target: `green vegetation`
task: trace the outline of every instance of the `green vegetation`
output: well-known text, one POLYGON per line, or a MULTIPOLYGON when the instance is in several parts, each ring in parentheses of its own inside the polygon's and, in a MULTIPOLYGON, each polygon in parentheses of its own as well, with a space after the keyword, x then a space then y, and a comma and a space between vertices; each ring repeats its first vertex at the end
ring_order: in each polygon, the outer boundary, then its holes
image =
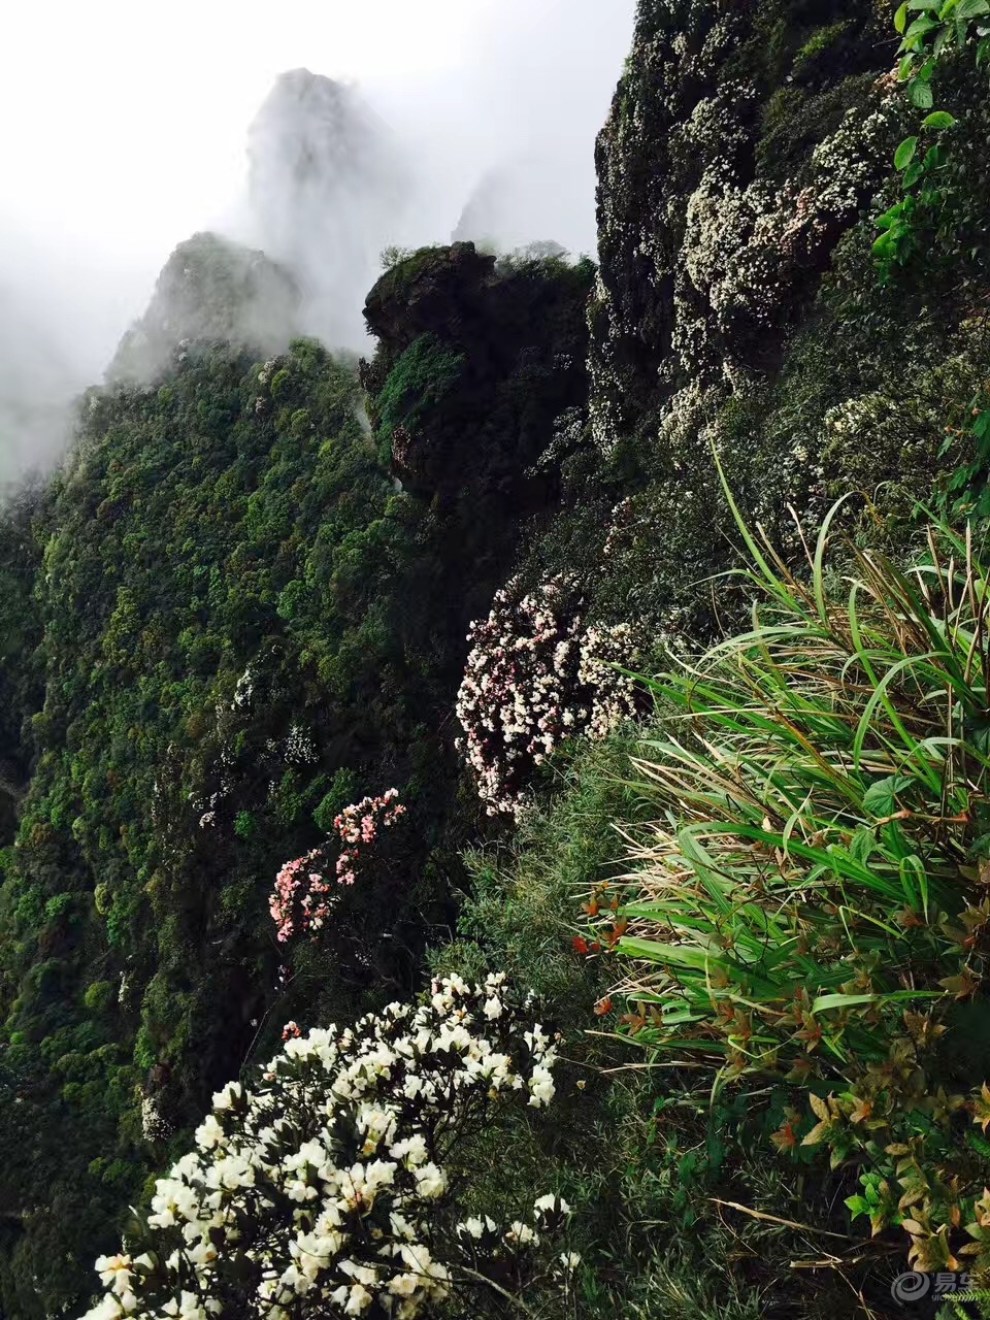
MULTIPOLYGON (((88 1286, 92 1251, 112 1245, 121 1213, 199 1117, 212 1091, 274 1045, 286 1020, 348 1017, 415 987, 427 933, 447 919, 462 872, 456 849, 480 809, 457 795, 460 772, 449 715, 464 663, 468 622, 498 584, 516 537, 512 493, 493 484, 504 455, 549 443, 535 400, 482 419, 485 446, 460 461, 473 498, 441 510, 396 487, 360 422, 362 402, 353 371, 307 341, 260 364, 238 349, 196 340, 178 347, 155 385, 121 383, 86 396, 73 453, 42 498, 23 496, 0 523, 4 559, 3 762, 11 790, 0 803, 5 830, 0 907, 0 1004, 5 1018, 0 1108, 5 1234, 0 1252, 1 1292, 24 1317, 69 1304, 88 1286), (279 867, 322 843, 345 806, 395 786, 409 812, 400 855, 388 851, 342 898, 321 940, 278 946, 267 903, 279 867)), ((529 270, 533 300, 543 294, 581 344, 580 291, 563 265, 529 270)), ((444 405, 431 362, 382 404, 429 421, 444 405)), ((507 353, 492 388, 524 393, 507 353)), ((481 390, 485 364, 464 353, 447 359, 467 365, 481 390)), ((553 410, 557 376, 550 362, 544 373, 547 411, 553 410)), ((202 296, 210 300, 217 285, 212 265, 202 296)), ((499 276, 487 295, 498 306, 499 276)))
POLYGON ((727 640, 690 668, 656 685, 670 736, 642 744, 638 764, 657 821, 641 837, 630 887, 600 937, 643 968, 623 987, 638 1040, 657 1054, 698 1055, 717 1088, 747 1089, 749 1104, 781 1115, 774 1141, 786 1152, 821 1145, 865 1190, 846 1199, 855 1216, 867 1215, 874 1234, 901 1224, 911 1236, 911 1256, 920 1270, 961 1269, 958 1252, 983 1266, 983 1190, 989 1101, 968 1006, 983 980, 987 911, 983 873, 989 822, 986 791, 986 573, 964 543, 933 535, 930 559, 909 575, 872 553, 859 553, 848 597, 839 604, 825 593, 822 536, 805 584, 753 543, 758 566, 752 577, 768 598, 749 632, 727 640), (808 1088, 811 1106, 794 1106, 795 1088, 808 1088), (976 1245, 961 1245, 962 1228, 976 1245))
MULTIPOLYGON (((812 1261, 836 1248, 828 1232, 850 1233, 849 1216, 834 1202, 839 1180, 826 1170, 817 1181, 807 1160, 795 1179, 785 1162, 774 1160, 763 1113, 752 1114, 748 1098, 724 1093, 710 1103, 711 1078, 690 1065, 643 1068, 644 1055, 620 1039, 620 995, 609 994, 618 966, 588 928, 589 908, 597 901, 606 912, 603 883, 618 883, 626 865, 615 823, 642 830, 656 805, 651 786, 635 774, 630 758, 642 750, 642 734, 629 729, 600 744, 584 744, 556 758, 553 800, 524 818, 513 838, 467 856, 470 883, 454 941, 430 957, 436 972, 458 972, 470 979, 496 967, 532 984, 565 1032, 565 1064, 558 1069, 558 1094, 547 1122, 506 1124, 471 1144, 472 1189, 480 1204, 505 1206, 552 1168, 572 1209, 571 1243, 582 1255, 571 1311, 561 1311, 558 1299, 528 1291, 526 1302, 540 1317, 692 1317, 749 1319, 777 1313, 817 1317, 848 1313, 849 1280, 866 1289, 871 1301, 883 1301, 893 1272, 881 1254, 866 1264, 823 1275, 789 1267, 792 1260, 812 1261)), ((850 1256, 863 1245, 849 1235, 850 1256)))
POLYGON ((384 437, 386 458, 390 456, 392 435, 397 426, 414 427, 438 404, 461 374, 465 360, 463 355, 446 350, 435 335, 425 334, 417 338, 399 358, 389 373, 377 400, 380 434, 384 437))
POLYGON ((285 1287, 301 1320, 318 1259, 348 1268, 319 1282, 328 1314, 590 1318, 889 1315, 891 1280, 909 1266, 990 1277, 990 1079, 985 1072, 990 840, 986 530, 990 501, 985 154, 984 0, 908 5, 900 83, 890 72, 892 6, 837 0, 757 0, 747 6, 640 0, 633 49, 598 147, 601 268, 542 244, 501 258, 464 243, 387 253, 364 310, 377 347, 357 365, 290 335, 297 290, 265 257, 200 234, 168 262, 148 313, 124 341, 109 384, 82 399, 72 451, 45 486, 12 495, 0 515, 0 1313, 28 1320, 81 1313, 97 1289, 91 1260, 139 1237, 129 1207, 178 1242, 161 1176, 186 1151, 219 1168, 225 1101, 204 1124, 211 1094, 240 1078, 257 1111, 223 1091, 267 1170, 258 1189, 243 1167, 220 1199, 250 1230, 215 1268, 204 1232, 196 1261, 106 1265, 161 1301, 191 1274, 239 1320, 252 1287, 285 1287), (489 1111, 478 1077, 519 1078, 490 1045, 503 1004, 484 978, 506 974, 520 991, 512 1020, 561 1032, 552 1069, 530 1039, 525 1103, 489 1111), (392 1280, 392 1196, 416 1206, 416 1237, 469 1291, 392 1280), (417 1067, 458 1078, 487 1116, 444 1139, 451 1110, 416 1086, 417 1067), (566 1261, 499 1227, 545 1212, 566 1221, 566 1261), (450 1181, 384 1145, 384 1132, 415 1119, 450 1181), (464 1005, 413 1008, 433 974, 489 986, 464 1005), (325 1099, 354 1059, 378 1113, 325 1099), (353 1197, 340 1170, 382 1158, 381 1187, 353 1197), (402 1034, 407 1013, 437 1011, 437 1048, 402 1034), (271 1137, 262 1119, 282 1094, 297 1118, 271 1137), (270 1229, 286 1279, 273 1286, 259 1257, 270 1229), (387 1059, 368 1043, 394 1030, 403 1045, 387 1059), (534 1188, 571 1206, 534 1208, 534 1188))
MULTIPOLYGON (((44 516, 44 556, 35 591, 43 644, 35 656, 46 699, 30 723, 34 769, 3 886, 0 966, 7 1031, 19 1035, 2 1056, 11 1079, 5 1097, 5 1208, 21 1226, 12 1267, 14 1296, 29 1298, 43 1256, 47 1305, 78 1288, 77 1243, 110 1240, 120 1198, 133 1199, 162 1152, 142 1139, 140 1112, 148 1096, 172 1129, 193 1121, 213 1086, 237 1071, 250 1047, 266 1049, 281 1025, 272 1010, 280 960, 266 912, 267 891, 280 864, 321 839, 316 815, 342 772, 369 791, 394 778, 418 809, 413 874, 429 875, 428 855, 443 846, 436 822, 456 772, 435 773, 445 757, 430 726, 444 706, 443 650, 431 621, 406 606, 430 556, 416 542, 420 516, 408 497, 395 494, 363 438, 353 377, 310 343, 264 365, 224 352, 187 353, 162 386, 91 394, 73 461, 59 477, 44 516), (53 1261, 47 1241, 51 1188, 76 1208, 58 1230, 66 1239, 53 1261), (42 1130, 62 1134, 49 1152, 33 1150, 42 1130)), ((289 1016, 298 995, 339 1006, 407 981, 416 956, 408 933, 409 911, 443 911, 441 890, 426 880, 362 898, 374 911, 374 971, 357 927, 342 917, 338 957, 300 958, 281 1000, 289 1016)))

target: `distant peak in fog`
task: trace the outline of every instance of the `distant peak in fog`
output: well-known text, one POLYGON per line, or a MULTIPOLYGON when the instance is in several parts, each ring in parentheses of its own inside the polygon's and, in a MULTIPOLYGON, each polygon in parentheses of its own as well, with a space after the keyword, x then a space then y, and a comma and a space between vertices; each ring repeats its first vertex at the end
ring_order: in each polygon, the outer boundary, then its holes
POLYGON ((332 347, 360 345, 366 336, 360 312, 364 296, 378 274, 380 252, 395 238, 411 193, 411 182, 390 131, 353 88, 302 68, 281 74, 257 114, 248 134, 249 182, 249 233, 266 253, 289 268, 304 292, 302 317, 305 328, 332 347))
POLYGON ((557 248, 558 230, 562 219, 559 190, 547 189, 546 179, 553 176, 553 164, 536 154, 517 156, 485 172, 474 188, 464 206, 452 235, 452 241, 471 241, 496 250, 510 252, 535 244, 546 244, 557 248))

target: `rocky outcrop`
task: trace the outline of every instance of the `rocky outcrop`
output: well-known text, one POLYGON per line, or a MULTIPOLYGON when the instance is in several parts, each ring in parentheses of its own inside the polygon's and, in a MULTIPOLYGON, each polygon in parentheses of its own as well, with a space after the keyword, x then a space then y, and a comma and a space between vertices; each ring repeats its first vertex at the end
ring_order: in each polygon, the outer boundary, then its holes
POLYGON ((423 250, 398 261, 373 287, 364 309, 368 325, 380 342, 374 360, 362 365, 362 378, 370 397, 370 409, 378 440, 403 486, 429 498, 462 499, 472 489, 479 499, 496 496, 506 504, 509 525, 516 526, 518 506, 547 497, 546 482, 529 471, 553 439, 555 419, 567 410, 584 407, 587 397, 585 303, 594 268, 588 262, 571 264, 561 258, 501 258, 478 252, 471 242, 423 250))
POLYGON ((425 248, 402 257, 377 280, 367 297, 364 307, 365 320, 370 331, 380 342, 375 366, 380 374, 422 334, 438 333, 451 342, 463 346, 491 335, 484 327, 486 292, 495 273, 496 256, 477 250, 473 242, 457 242, 447 247, 425 248))

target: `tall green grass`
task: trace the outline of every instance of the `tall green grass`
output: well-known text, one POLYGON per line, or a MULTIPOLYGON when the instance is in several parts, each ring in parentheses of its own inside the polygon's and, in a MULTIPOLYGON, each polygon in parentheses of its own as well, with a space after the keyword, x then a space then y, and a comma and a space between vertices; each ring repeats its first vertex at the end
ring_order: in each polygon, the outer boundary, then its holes
POLYGON ((616 948, 625 973, 617 989, 623 1030, 635 1036, 658 1065, 688 1064, 714 1093, 728 1086, 795 1098, 773 1140, 794 1158, 817 1146, 861 1185, 847 1202, 854 1215, 868 1216, 874 1234, 901 1223, 911 1237, 911 1257, 918 1269, 955 1269, 961 1257, 990 1265, 990 1197, 980 1198, 990 1174, 990 1102, 977 1045, 990 944, 990 711, 988 703, 990 581, 970 536, 933 526, 924 560, 906 571, 879 554, 849 549, 841 591, 828 582, 830 516, 800 577, 739 520, 753 566, 743 574, 757 599, 750 628, 651 683, 663 715, 661 735, 645 739, 634 760, 640 788, 652 798, 652 821, 627 829, 626 872, 597 922, 601 938, 616 948))
MULTIPOLYGON (((612 965, 593 952, 575 949, 576 912, 584 895, 608 869, 616 849, 615 820, 649 820, 643 796, 628 779, 629 757, 637 745, 635 733, 621 730, 599 744, 582 739, 556 753, 552 765, 554 792, 528 811, 514 831, 465 856, 470 882, 454 939, 433 952, 434 971, 474 977, 500 969, 541 996, 545 1018, 565 1033, 551 1121, 520 1113, 512 1124, 477 1134, 465 1149, 466 1171, 479 1210, 514 1217, 531 1201, 533 1186, 554 1187, 573 1207, 573 1246, 583 1257, 564 1307, 556 1290, 528 1292, 524 1305, 541 1320, 747 1320, 799 1314, 805 1320, 831 1320, 848 1309, 849 1281, 834 1274, 791 1268, 791 1260, 813 1261, 830 1245, 836 1180, 832 1174, 797 1189, 750 1139, 741 1149, 733 1136, 747 1105, 719 1101, 711 1112, 668 1074, 650 1071, 607 1031, 610 1018, 592 1015, 608 990, 612 965), (761 1218, 737 1210, 740 1204, 758 1208, 761 1218), (585 1031, 590 1019, 600 1031, 585 1031)), ((889 1277, 873 1267, 850 1271, 855 1283, 888 1297, 889 1277)))

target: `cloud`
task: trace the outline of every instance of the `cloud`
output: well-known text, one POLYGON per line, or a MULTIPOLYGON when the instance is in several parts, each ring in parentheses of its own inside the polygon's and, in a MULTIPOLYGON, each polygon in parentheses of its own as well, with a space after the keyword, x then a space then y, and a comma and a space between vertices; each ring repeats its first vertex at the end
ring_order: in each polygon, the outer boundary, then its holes
POLYGON ((309 321, 332 341, 360 344, 359 308, 380 247, 449 241, 471 199, 495 198, 479 223, 507 247, 531 239, 555 239, 576 252, 594 248, 594 143, 629 44, 635 0, 361 0, 291 0, 277 13, 258 0, 95 1, 62 8, 54 32, 51 9, 19 5, 11 12, 0 56, 0 115, 5 123, 0 178, 0 474, 49 457, 63 443, 49 406, 98 378, 125 329, 142 314, 169 253, 190 234, 211 228, 256 243, 259 228, 306 273, 309 321), (366 159, 295 193, 295 219, 277 206, 278 169, 267 170, 267 202, 260 206, 255 139, 254 208, 247 207, 248 129, 280 73, 300 67, 360 86, 358 118, 377 127, 366 159))

